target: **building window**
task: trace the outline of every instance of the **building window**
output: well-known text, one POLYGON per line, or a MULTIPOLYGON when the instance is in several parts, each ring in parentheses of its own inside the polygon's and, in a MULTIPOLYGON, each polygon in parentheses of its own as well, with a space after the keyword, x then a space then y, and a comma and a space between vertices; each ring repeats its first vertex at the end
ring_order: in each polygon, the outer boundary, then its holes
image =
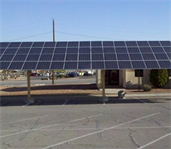
POLYGON ((168 69, 168 74, 170 78, 171 76, 171 69, 168 69))
POLYGON ((135 77, 143 77, 143 70, 137 69, 139 70, 135 70, 135 77))

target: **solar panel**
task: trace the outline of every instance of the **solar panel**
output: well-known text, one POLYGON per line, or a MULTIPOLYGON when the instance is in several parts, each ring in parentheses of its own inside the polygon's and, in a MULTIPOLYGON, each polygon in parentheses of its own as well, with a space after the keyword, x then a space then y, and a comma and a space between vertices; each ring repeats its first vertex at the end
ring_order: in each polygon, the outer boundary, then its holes
POLYGON ((125 45, 126 47, 125 42, 121 41, 115 41, 114 44, 116 47, 125 47, 125 45))
POLYGON ((24 47, 30 48, 33 43, 34 42, 22 42, 21 46, 19 46, 23 48, 24 47))
POLYGON ((128 54, 117 54, 118 61, 119 60, 129 60, 129 58, 128 54))
POLYGON ((11 61, 13 59, 14 55, 4 55, 1 57, 1 61, 11 61))
POLYGON ((1 42, 0 44, 0 48, 4 48, 9 47, 7 46, 11 43, 7 42, 1 42))
POLYGON ((126 45, 129 47, 133 47, 137 46, 137 43, 134 41, 126 41, 126 45))
POLYGON ((103 44, 104 47, 113 47, 114 45, 113 41, 104 41, 103 44))
POLYGON ((41 55, 40 60, 41 61, 51 61, 52 57, 52 53, 51 55, 47 54, 49 55, 45 54, 47 55, 41 55))
POLYGON ((25 61, 27 55, 17 55, 15 56, 13 61, 25 61))
POLYGON ((50 64, 50 62, 38 62, 37 68, 36 69, 40 70, 38 69, 42 70, 40 69, 49 70, 50 64))
POLYGON ((171 41, 114 41, 91 41, 93 42, 85 41, 80 42, 14 42, 10 43, 6 42, 0 43, 0 62, 5 65, 0 67, 7 69, 25 69, 23 70, 32 69, 43 69, 47 70, 52 69, 96 69, 146 69, 169 69, 170 64, 171 60, 171 41), (8 68, 8 64, 10 67, 8 68))
POLYGON ((9 69, 16 70, 20 70, 22 68, 23 64, 23 62, 12 62, 10 66, 9 65, 9 69))
POLYGON ((26 62, 27 61, 38 61, 40 55, 28 55, 26 62))
POLYGON ((65 62, 65 66, 64 69, 75 69, 76 71, 77 67, 77 62, 65 62))
POLYGON ((120 48, 116 47, 116 53, 120 53, 127 54, 127 49, 125 48, 120 48))
POLYGON ((93 61, 92 64, 92 69, 104 69, 104 62, 103 61, 99 61, 97 62, 93 61))
POLYGON ((131 53, 140 53, 139 49, 135 47, 128 47, 128 52, 131 53))
POLYGON ((88 41, 84 41, 80 42, 80 47, 90 47, 90 42, 88 41))
POLYGON ((157 41, 149 41, 149 45, 152 46, 161 46, 159 42, 157 41))
POLYGON ((145 61, 145 63, 148 69, 149 68, 152 69, 150 68, 156 69, 160 68, 158 64, 157 65, 157 61, 145 61))
POLYGON ((155 55, 158 61, 159 60, 168 60, 167 55, 165 54, 155 54, 155 55))
POLYGON ((139 54, 130 54, 130 59, 133 60, 142 60, 142 56, 139 54))
POLYGON ((146 68, 144 62, 142 61, 132 61, 132 65, 134 69, 138 68, 136 69, 141 69, 146 68))
POLYGON ((92 54, 92 60, 103 60, 103 54, 92 54))
POLYGON ((92 48, 91 51, 92 49, 92 53, 103 53, 102 50, 102 48, 92 48))
POLYGON ((5 48, 0 48, 0 54, 2 54, 5 50, 5 48))
POLYGON ((63 69, 64 62, 52 62, 51 68, 49 69, 63 69))
POLYGON ((170 69, 171 69, 171 62, 169 61, 159 61, 159 64, 161 68, 170 69))
POLYGON ((45 54, 45 53, 48 54, 53 53, 54 49, 55 48, 43 48, 43 49, 42 53, 45 54))
POLYGON ((105 60, 116 60, 116 55, 114 54, 104 54, 105 60))
POLYGON ((79 62, 78 65, 78 69, 91 69, 91 65, 90 62, 79 62))
POLYGON ((106 70, 107 69, 118 69, 118 66, 116 61, 105 61, 106 70))
POLYGON ((169 58, 170 60, 171 58, 171 53, 167 53, 167 55, 169 58))
POLYGON ((64 61, 65 55, 66 54, 54 54, 53 59, 53 61, 64 61))
POLYGON ((66 52, 66 48, 55 48, 55 53, 65 53, 66 52))
POLYGON ((170 46, 171 46, 171 42, 169 41, 160 41, 160 42, 162 46, 167 46, 165 47, 170 46))
POLYGON ((90 61, 90 54, 80 54, 79 56, 79 60, 82 61, 90 61))
POLYGON ((146 60, 155 60, 155 58, 153 54, 142 54, 142 55, 145 61, 146 60))
POLYGON ((79 53, 83 54, 84 53, 88 53, 86 54, 90 53, 90 48, 80 48, 79 51, 79 53))
POLYGON ((68 42, 68 47, 78 47, 78 42, 68 42))
POLYGON ((171 53, 171 47, 163 47, 166 53, 171 53))
POLYGON ((92 47, 102 47, 102 42, 100 41, 92 41, 91 44, 92 47))
POLYGON ((78 48, 68 48, 67 51, 67 53, 78 53, 78 48))
POLYGON ((137 41, 138 46, 143 47, 148 47, 149 45, 147 41, 137 41))
POLYGON ((45 42, 44 48, 45 47, 50 47, 54 48, 56 44, 56 42, 45 42))
POLYGON ((34 42, 32 46, 34 48, 38 48, 36 47, 41 48, 42 48, 44 44, 44 42, 34 42))
POLYGON ((118 62, 119 64, 119 68, 126 69, 130 68, 131 69, 132 68, 131 63, 130 61, 120 61, 118 62))
POLYGON ((31 48, 19 48, 17 52, 17 54, 28 54, 28 53, 30 49, 31 48))
POLYGON ((10 63, 11 62, 0 62, 0 69, 3 70, 8 69, 8 67, 10 63))
POLYGON ((18 48, 7 48, 4 54, 8 54, 7 55, 9 54, 14 55, 16 53, 17 49, 18 48))
POLYGON ((151 53, 152 55, 152 51, 150 47, 140 47, 141 54, 142 53, 149 53, 150 54, 151 53))
POLYGON ((67 54, 66 56, 66 60, 69 61, 77 61, 77 59, 78 55, 76 54, 67 54))
POLYGON ((67 46, 67 42, 57 42, 56 47, 66 47, 67 46))
POLYGON ((152 47, 152 51, 155 53, 164 53, 164 49, 163 51, 162 47, 152 47))
POLYGON ((8 47, 12 47, 15 48, 13 47, 18 48, 20 46, 21 42, 11 42, 8 47))
POLYGON ((113 55, 116 51, 114 48, 110 47, 111 48, 107 47, 104 47, 104 53, 113 53, 113 55))
POLYGON ((31 54, 40 54, 42 50, 42 48, 31 48, 30 53, 31 54))
POLYGON ((23 68, 25 70, 30 70, 28 69, 33 70, 36 68, 37 62, 25 62, 23 68))

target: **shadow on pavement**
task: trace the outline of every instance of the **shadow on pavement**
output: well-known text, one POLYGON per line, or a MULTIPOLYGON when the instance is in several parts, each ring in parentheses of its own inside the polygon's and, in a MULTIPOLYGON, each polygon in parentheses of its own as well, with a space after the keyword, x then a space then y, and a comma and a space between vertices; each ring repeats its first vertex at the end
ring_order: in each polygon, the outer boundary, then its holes
MULTIPOLYGON (((74 94, 67 95, 59 94, 57 95, 51 95, 39 96, 41 95, 32 96, 36 102, 33 104, 29 106, 38 106, 57 105, 65 106, 70 105, 87 105, 100 104, 104 104, 98 100, 103 97, 97 96, 93 96, 90 94, 82 94, 72 95, 74 94)), ((135 104, 154 103, 162 103, 160 102, 155 100, 145 99, 119 99, 116 97, 108 97, 110 102, 104 103, 108 105, 109 104, 113 105, 114 104, 135 104)), ((25 96, 17 96, 13 97, 1 97, 1 99, 0 103, 1 107, 6 106, 21 106, 25 105, 25 99, 27 99, 27 97, 25 96)))

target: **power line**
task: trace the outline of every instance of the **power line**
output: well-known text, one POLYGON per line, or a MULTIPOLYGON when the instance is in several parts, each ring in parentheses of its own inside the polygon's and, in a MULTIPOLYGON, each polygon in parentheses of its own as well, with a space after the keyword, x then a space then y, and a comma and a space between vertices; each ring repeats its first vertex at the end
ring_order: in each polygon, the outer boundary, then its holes
POLYGON ((98 38, 103 39, 101 38, 106 39, 112 39, 114 38, 102 37, 97 36, 85 35, 81 34, 69 33, 66 32, 54 31, 58 33, 70 35, 79 36, 87 37, 98 38))
POLYGON ((4 42, 14 41, 24 39, 30 38, 43 35, 48 34, 53 32, 51 31, 49 32, 47 32, 40 34, 33 35, 19 38, 15 39, 12 39, 4 42))

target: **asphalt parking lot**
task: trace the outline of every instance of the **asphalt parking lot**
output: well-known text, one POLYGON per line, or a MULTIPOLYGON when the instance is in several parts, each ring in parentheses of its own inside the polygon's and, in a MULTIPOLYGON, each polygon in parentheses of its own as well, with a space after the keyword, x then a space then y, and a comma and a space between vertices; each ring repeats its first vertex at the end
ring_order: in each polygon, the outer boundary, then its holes
POLYGON ((48 98, 44 97, 44 99, 37 99, 34 105, 29 106, 23 105, 22 101, 2 103, 0 109, 0 120, 1 124, 0 131, 0 148, 3 149, 171 149, 171 99, 130 99, 132 98, 121 100, 111 98, 109 103, 98 103, 98 97, 78 97, 48 98))

